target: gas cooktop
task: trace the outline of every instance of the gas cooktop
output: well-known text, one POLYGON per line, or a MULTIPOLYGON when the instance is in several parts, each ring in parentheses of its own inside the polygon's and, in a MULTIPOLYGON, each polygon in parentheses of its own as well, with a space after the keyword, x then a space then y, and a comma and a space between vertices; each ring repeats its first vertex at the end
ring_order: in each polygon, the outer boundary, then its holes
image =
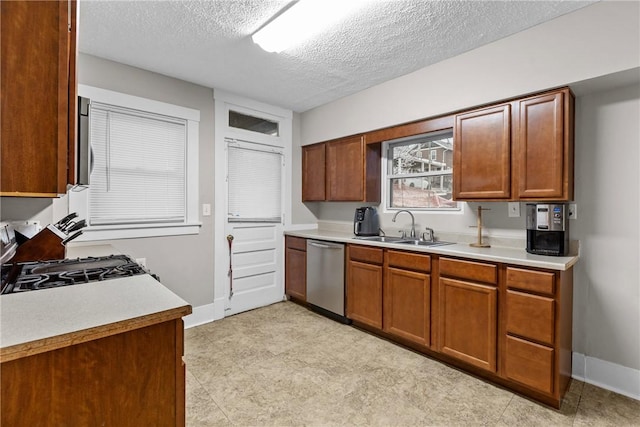
POLYGON ((7 264, 2 266, 2 290, 0 294, 16 293, 100 281, 116 278, 147 274, 146 270, 127 255, 112 255, 104 257, 95 257, 7 264))

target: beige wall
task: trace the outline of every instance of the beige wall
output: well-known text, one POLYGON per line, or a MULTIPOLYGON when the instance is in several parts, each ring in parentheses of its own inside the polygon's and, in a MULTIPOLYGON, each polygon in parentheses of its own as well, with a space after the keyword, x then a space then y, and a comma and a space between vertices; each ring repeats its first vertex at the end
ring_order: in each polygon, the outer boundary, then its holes
POLYGON ((578 205, 578 218, 572 222, 572 236, 581 241, 581 258, 575 269, 574 306, 574 349, 580 353, 635 369, 640 369, 640 171, 640 85, 636 84, 579 97, 576 104, 576 201, 578 205))

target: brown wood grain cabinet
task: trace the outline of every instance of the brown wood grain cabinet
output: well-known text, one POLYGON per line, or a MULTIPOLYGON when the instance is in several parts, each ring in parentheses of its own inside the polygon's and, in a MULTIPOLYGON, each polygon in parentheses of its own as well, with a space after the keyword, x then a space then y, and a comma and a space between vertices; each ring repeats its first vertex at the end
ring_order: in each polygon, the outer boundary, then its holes
POLYGON ((431 269, 431 259, 429 255, 409 253, 401 251, 387 250, 385 254, 385 274, 383 286, 383 330, 388 333, 402 338, 423 346, 430 346, 431 320, 431 277, 429 273, 431 269))
POLYGON ((554 92, 527 98, 518 102, 519 120, 517 129, 516 148, 517 198, 524 200, 572 200, 574 191, 573 178, 574 158, 573 135, 574 97, 568 88, 554 92))
POLYGON ((303 147, 302 173, 303 181, 302 201, 347 201, 380 202, 380 174, 381 144, 365 144, 365 135, 355 135, 308 146, 303 147))
POLYGON ((66 192, 66 183, 73 183, 73 163, 75 140, 76 87, 76 1, 2 1, 1 6, 1 90, 2 94, 1 117, 2 126, 0 151, 2 166, 0 181, 0 196, 55 197, 66 192))
POLYGON ((346 294, 347 318, 354 320, 377 329, 383 329, 383 249, 356 245, 347 245, 347 267, 346 294))
POLYGON ((185 426, 185 367, 183 361, 183 323, 181 318, 74 345, 5 362, 1 364, 2 376, 0 424, 4 426, 143 426, 185 426))
POLYGON ((472 199, 508 199, 511 195, 510 189, 511 173, 511 106, 506 104, 456 115, 454 132, 454 167, 453 171, 454 197, 459 200, 472 199))
POLYGON ((569 384, 571 375, 572 325, 572 269, 565 271, 552 271, 505 266, 505 286, 502 312, 504 324, 502 339, 504 344, 502 373, 505 378, 539 393, 554 406, 558 406, 569 384))
POLYGON ((326 144, 321 143, 302 147, 302 201, 324 201, 326 197, 326 144))
POLYGON ((574 96, 567 87, 539 94, 457 114, 455 118, 454 137, 454 200, 524 200, 567 201, 573 199, 574 127, 574 96))
POLYGON ((285 293, 291 297, 302 302, 306 302, 306 239, 289 236, 285 236, 285 293))

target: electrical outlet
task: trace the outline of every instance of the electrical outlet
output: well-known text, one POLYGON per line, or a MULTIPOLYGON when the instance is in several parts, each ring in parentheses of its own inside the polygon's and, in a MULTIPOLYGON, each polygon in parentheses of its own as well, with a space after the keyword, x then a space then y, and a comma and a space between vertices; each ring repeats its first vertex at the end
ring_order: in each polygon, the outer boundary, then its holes
POLYGON ((572 203, 568 205, 568 218, 571 219, 577 219, 577 204, 573 203, 572 203))
POLYGON ((211 214, 211 205, 209 204, 203 204, 202 207, 202 215, 205 216, 210 216, 211 214))
POLYGON ((509 202, 508 205, 508 216, 511 217, 519 217, 521 216, 520 211, 520 203, 518 202, 509 202))
POLYGON ((137 262, 135 263, 137 263, 144 268, 146 268, 146 258, 138 258, 134 260, 137 262))

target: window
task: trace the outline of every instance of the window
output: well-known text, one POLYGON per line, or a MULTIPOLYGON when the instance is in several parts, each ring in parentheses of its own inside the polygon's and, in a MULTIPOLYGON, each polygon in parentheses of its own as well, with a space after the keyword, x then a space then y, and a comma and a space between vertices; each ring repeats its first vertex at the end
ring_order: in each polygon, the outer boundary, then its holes
POLYGON ((452 131, 446 131, 410 137, 392 141, 386 142, 386 200, 387 208, 398 208, 422 210, 459 210, 458 203, 452 200, 453 136, 452 131))
POLYGON ((70 192, 69 209, 88 221, 85 240, 91 240, 198 233, 198 183, 197 160, 199 111, 80 85, 79 94, 90 99, 89 132, 93 164, 88 188, 75 188, 70 192))
POLYGON ((246 130, 273 136, 279 136, 279 126, 278 122, 265 119, 246 114, 233 110, 229 110, 229 127, 246 130))

